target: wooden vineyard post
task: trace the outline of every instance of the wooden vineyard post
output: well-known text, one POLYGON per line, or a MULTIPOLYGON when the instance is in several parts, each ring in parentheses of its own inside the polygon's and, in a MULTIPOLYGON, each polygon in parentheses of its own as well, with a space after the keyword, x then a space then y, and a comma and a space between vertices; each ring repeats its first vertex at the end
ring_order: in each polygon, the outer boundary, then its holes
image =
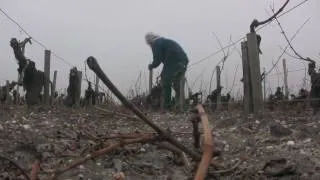
POLYGON ((92 102, 92 96, 90 96, 88 100, 88 107, 91 107, 93 103, 92 102))
POLYGON ((49 95, 50 83, 50 59, 51 51, 49 50, 45 50, 44 68, 44 74, 45 78, 44 87, 44 103, 45 105, 49 105, 50 101, 49 95))
POLYGON ((82 73, 81 71, 77 71, 78 80, 78 84, 76 98, 76 107, 80 107, 80 103, 81 91, 82 77, 82 73))
POLYGON ((247 41, 243 42, 241 42, 242 57, 243 75, 244 94, 244 100, 243 98, 244 104, 244 112, 247 114, 251 112, 252 112, 252 105, 251 98, 252 100, 251 94, 250 77, 249 69, 248 54, 248 50, 247 41))
POLYGON ((286 59, 283 59, 283 65, 284 79, 284 89, 285 99, 288 99, 289 98, 288 83, 288 71, 286 65, 286 59))
POLYGON ((96 76, 95 81, 95 101, 96 105, 100 104, 102 102, 100 102, 99 87, 99 78, 100 77, 96 76))
MULTIPOLYGON (((216 70, 217 76, 216 75, 217 79, 217 85, 216 87, 217 89, 221 87, 221 71, 220 66, 216 66, 216 70)), ((217 98, 217 102, 213 102, 216 103, 217 103, 216 106, 216 110, 220 110, 221 106, 221 93, 222 92, 218 93, 217 98)))
POLYGON ((179 100, 179 106, 180 112, 183 112, 184 111, 185 103, 185 74, 184 72, 181 78, 179 84, 180 82, 179 88, 180 86, 179 92, 180 90, 179 95, 180 93, 179 100))
MULTIPOLYGON (((18 102, 16 102, 18 106, 20 103, 20 86, 21 85, 17 84, 17 89, 16 87, 17 94, 17 98, 16 101, 18 102)), ((18 81, 19 83, 19 80, 18 81)))
POLYGON ((242 51, 243 74, 244 92, 244 107, 245 113, 253 113, 257 114, 258 113, 262 110, 263 104, 261 76, 260 70, 259 49, 258 49, 256 33, 252 31, 252 33, 247 34, 247 41, 241 43, 242 51))
POLYGON ((257 42, 257 37, 255 32, 247 34, 248 50, 249 63, 250 69, 250 76, 252 92, 253 112, 254 113, 256 114, 260 112, 262 108, 263 103, 262 102, 263 98, 262 97, 262 89, 261 78, 260 65, 259 54, 259 50, 257 42))
POLYGON ((54 73, 52 85, 51 94, 51 103, 53 104, 55 92, 56 92, 56 86, 57 74, 57 70, 55 70, 54 73))
POLYGON ((52 85, 52 89, 53 93, 52 91, 53 94, 56 90, 56 86, 57 74, 57 70, 55 70, 54 73, 52 85))

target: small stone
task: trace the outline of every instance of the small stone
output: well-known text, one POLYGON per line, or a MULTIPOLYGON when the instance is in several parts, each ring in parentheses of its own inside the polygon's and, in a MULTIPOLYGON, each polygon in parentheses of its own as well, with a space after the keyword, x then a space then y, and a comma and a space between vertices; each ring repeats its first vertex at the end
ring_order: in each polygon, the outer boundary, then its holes
POLYGON ((101 166, 101 163, 99 162, 95 164, 99 165, 97 166, 101 166))
POLYGON ((312 139, 310 138, 305 139, 304 141, 302 142, 307 143, 311 142, 312 139))
POLYGON ((256 124, 260 124, 260 121, 256 120, 255 122, 256 124))
POLYGON ((277 137, 281 137, 288 136, 292 134, 292 131, 289 129, 284 127, 280 124, 273 124, 269 126, 271 135, 277 137))
POLYGON ((42 155, 42 157, 44 160, 50 158, 54 156, 52 155, 51 154, 47 152, 43 152, 42 155))
POLYGON ((22 125, 22 127, 26 130, 30 129, 31 128, 30 125, 26 124, 27 125, 22 125))
POLYGON ((0 178, 3 179, 10 179, 10 176, 8 172, 4 172, 0 174, 0 178))
POLYGON ((1 124, 0 126, 0 130, 4 130, 3 126, 1 124))
POLYGON ((269 149, 273 149, 273 146, 268 146, 265 148, 269 149))
POLYGON ((146 149, 142 147, 140 148, 140 152, 146 152, 146 149))
POLYGON ((224 147, 224 151, 229 151, 229 145, 228 144, 224 147))
POLYGON ((113 164, 110 160, 108 163, 107 161, 104 165, 104 168, 108 169, 113 167, 113 164))
POLYGON ((84 175, 83 174, 79 174, 78 177, 79 180, 83 180, 84 179, 84 175))
POLYGON ((79 168, 80 169, 85 169, 85 166, 84 165, 80 165, 79 168))
POLYGON ((294 141, 288 141, 287 144, 288 146, 292 146, 296 144, 295 143, 294 141))
POLYGON ((305 155, 306 153, 302 148, 300 151, 301 154, 305 155))

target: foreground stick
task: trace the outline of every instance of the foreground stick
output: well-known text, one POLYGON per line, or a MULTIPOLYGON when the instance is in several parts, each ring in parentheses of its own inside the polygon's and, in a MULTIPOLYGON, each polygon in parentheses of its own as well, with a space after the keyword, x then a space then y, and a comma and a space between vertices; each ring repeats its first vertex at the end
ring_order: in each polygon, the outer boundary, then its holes
POLYGON ((96 109, 103 112, 114 115, 127 118, 129 119, 140 120, 140 119, 134 116, 129 116, 131 115, 121 113, 114 111, 110 111, 106 109, 99 107, 93 107, 96 109))
POLYGON ((159 127, 150 120, 140 110, 125 98, 125 97, 110 80, 105 74, 100 67, 98 63, 94 57, 90 56, 87 60, 87 63, 89 67, 103 82, 115 95, 122 103, 134 113, 142 120, 152 128, 161 136, 180 149, 193 158, 199 160, 201 156, 197 153, 190 150, 183 145, 181 144, 173 137, 170 134, 159 127))
POLYGON ((17 163, 10 159, 6 157, 2 156, 0 156, 0 160, 4 160, 9 162, 12 166, 16 167, 17 169, 21 171, 23 177, 27 180, 32 180, 30 178, 24 170, 24 169, 21 168, 17 163))
POLYGON ((203 153, 200 164, 199 163, 198 169, 195 176, 194 180, 202 180, 206 177, 211 161, 213 154, 213 141, 212 134, 211 130, 209 126, 208 116, 206 114, 202 105, 197 105, 196 108, 201 120, 203 128, 204 134, 204 138, 203 153))
POLYGON ((40 171, 40 160, 38 159, 37 158, 33 164, 32 165, 31 177, 30 175, 31 178, 29 179, 33 180, 37 180, 38 178, 38 174, 40 171))
POLYGON ((94 159, 114 150, 120 148, 125 145, 127 145, 139 143, 146 143, 154 141, 158 139, 158 137, 152 136, 148 137, 138 138, 135 139, 129 140, 121 140, 123 141, 113 143, 102 149, 101 149, 89 154, 82 158, 74 161, 74 162, 67 166, 62 168, 55 171, 51 179, 52 180, 57 179, 57 177, 69 170, 74 168, 92 159, 94 159))

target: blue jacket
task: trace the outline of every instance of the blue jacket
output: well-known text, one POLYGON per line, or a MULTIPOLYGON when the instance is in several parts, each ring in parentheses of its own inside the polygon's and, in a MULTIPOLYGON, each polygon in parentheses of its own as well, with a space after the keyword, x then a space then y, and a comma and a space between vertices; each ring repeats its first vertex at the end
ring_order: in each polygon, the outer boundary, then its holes
POLYGON ((152 43, 151 46, 153 54, 153 61, 151 65, 153 69, 154 68, 158 67, 162 62, 164 66, 163 69, 164 74, 167 71, 174 71, 181 68, 186 68, 186 67, 188 63, 188 58, 185 52, 184 51, 178 43, 172 40, 164 38, 159 38, 152 43))

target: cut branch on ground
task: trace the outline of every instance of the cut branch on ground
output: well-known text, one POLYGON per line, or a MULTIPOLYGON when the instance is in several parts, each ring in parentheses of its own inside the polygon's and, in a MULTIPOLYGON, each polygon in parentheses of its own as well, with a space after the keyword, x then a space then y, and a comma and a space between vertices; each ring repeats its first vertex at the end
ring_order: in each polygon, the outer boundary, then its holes
POLYGON ((22 174, 25 178, 25 179, 30 180, 32 180, 30 178, 23 168, 20 167, 17 163, 10 159, 6 157, 0 156, 0 159, 10 162, 10 164, 11 164, 19 170, 20 170, 22 174))

